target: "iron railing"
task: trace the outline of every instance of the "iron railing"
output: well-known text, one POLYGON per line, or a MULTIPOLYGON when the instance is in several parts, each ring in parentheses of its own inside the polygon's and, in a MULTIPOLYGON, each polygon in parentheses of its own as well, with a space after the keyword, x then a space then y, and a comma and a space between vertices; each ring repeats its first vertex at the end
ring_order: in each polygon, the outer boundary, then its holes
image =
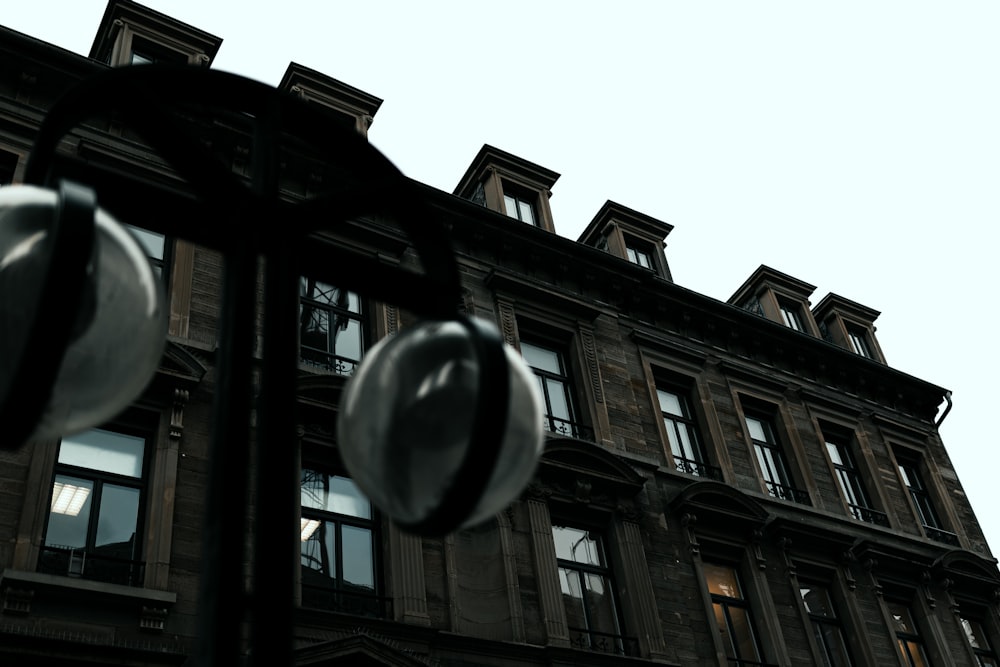
POLYGON ((941 529, 924 525, 923 528, 926 535, 929 539, 956 547, 960 546, 958 535, 941 529))
POLYGON ((848 504, 853 517, 858 520, 886 527, 890 526, 886 513, 870 508, 852 504, 848 504))
POLYGON ((136 587, 144 585, 145 565, 143 561, 121 558, 98 553, 94 551, 57 545, 47 545, 42 547, 37 570, 44 573, 136 587))
POLYGON ((570 645, 575 648, 632 657, 639 657, 639 644, 637 638, 600 632, 579 628, 569 628, 570 634, 570 645))
POLYGON ((549 415, 545 415, 543 424, 546 431, 559 435, 594 442, 595 436, 593 429, 580 423, 556 417, 549 415))
POLYGON ((805 505, 811 505, 811 501, 807 492, 790 486, 768 481, 766 481, 766 485, 769 494, 773 497, 805 505))
POLYGON ((694 460, 674 455, 674 459, 675 469, 679 472, 707 478, 719 481, 723 481, 722 468, 694 460))

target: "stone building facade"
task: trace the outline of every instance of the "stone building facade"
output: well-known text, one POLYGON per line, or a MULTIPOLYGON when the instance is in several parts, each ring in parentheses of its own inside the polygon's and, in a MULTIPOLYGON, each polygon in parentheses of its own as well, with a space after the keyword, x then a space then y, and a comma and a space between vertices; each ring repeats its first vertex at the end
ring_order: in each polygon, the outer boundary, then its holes
MULTIPOLYGON (((483 146, 452 194, 420 186, 435 215, 450 229, 463 277, 463 312, 492 320, 533 369, 545 398, 546 448, 534 481, 517 501, 484 525, 432 540, 401 532, 362 496, 340 465, 334 428, 340 391, 368 347, 410 323, 406 313, 305 275, 300 284, 299 447, 302 473, 301 558, 295 616, 297 665, 998 665, 1000 574, 938 434, 936 421, 950 403, 948 391, 889 367, 874 333, 878 311, 831 293, 812 306, 813 285, 763 265, 724 303, 674 284, 664 248, 672 226, 609 200, 577 241, 558 236, 548 200, 559 174, 492 146, 483 146)), ((190 656, 197 631, 202 516, 216 370, 221 256, 205 247, 142 229, 142 219, 132 221, 166 287, 170 312, 168 344, 157 377, 136 404, 111 423, 79 436, 0 452, 0 658, 8 665, 180 665, 190 656)), ((222 40, 127 0, 111 0, 88 59, 0 27, 0 179, 17 184, 45 110, 73 83, 108 68, 164 59, 209 68, 222 40)), ((79 128, 60 150, 91 166, 137 172, 152 182, 171 183, 171 168, 111 116, 79 128)), ((382 100, 293 62, 279 85, 365 135, 382 100)), ((406 237, 390 220, 361 219, 336 243, 402 266, 416 261, 406 237)), ((305 199, 331 177, 306 157, 288 171, 283 193, 305 199)), ((247 153, 236 132, 212 134, 217 153, 236 172, 246 169, 247 153)))

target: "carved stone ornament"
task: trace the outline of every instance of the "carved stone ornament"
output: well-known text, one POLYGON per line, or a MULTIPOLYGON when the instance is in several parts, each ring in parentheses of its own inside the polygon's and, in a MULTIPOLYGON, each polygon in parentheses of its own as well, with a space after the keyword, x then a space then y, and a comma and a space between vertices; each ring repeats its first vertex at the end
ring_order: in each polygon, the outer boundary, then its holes
POLYGON ((681 516, 681 523, 685 531, 688 540, 688 544, 690 551, 693 556, 698 556, 700 553, 700 546, 698 542, 694 528, 697 522, 696 514, 686 513, 681 516))
POLYGON ((189 399, 189 391, 182 389, 175 389, 171 410, 169 437, 174 440, 180 440, 183 433, 183 423, 184 409, 189 399))
POLYGON ((31 610, 31 605, 34 595, 34 590, 9 587, 4 591, 2 606, 3 614, 22 615, 28 615, 31 610))
POLYGON ((139 624, 141 630, 155 632, 163 632, 167 615, 167 609, 159 607, 151 607, 143 605, 140 614, 139 624))

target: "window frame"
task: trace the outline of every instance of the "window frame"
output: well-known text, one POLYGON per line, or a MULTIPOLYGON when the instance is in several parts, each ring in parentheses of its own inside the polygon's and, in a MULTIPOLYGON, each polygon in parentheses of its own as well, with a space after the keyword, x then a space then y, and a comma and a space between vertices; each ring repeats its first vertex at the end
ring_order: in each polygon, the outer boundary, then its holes
POLYGON ((539 217, 538 196, 534 191, 520 187, 503 179, 501 183, 501 199, 502 211, 506 216, 534 227, 541 227, 541 221, 539 217), (524 212, 526 207, 530 220, 525 219, 524 212), (509 207, 513 203, 514 211, 509 207))
POLYGON ((531 371, 538 380, 543 399, 543 427, 547 432, 566 437, 580 438, 585 435, 585 426, 581 423, 579 404, 576 387, 568 361, 567 346, 554 343, 548 340, 529 336, 520 338, 519 345, 521 354, 531 371), (559 371, 535 367, 524 353, 524 345, 555 355, 559 371), (549 392, 550 383, 560 383, 568 414, 566 417, 553 416, 552 399, 549 392))
POLYGON ((718 631, 728 664, 739 666, 766 665, 760 631, 754 618, 754 603, 747 595, 747 588, 739 568, 736 564, 723 560, 709 559, 702 559, 701 568, 704 588, 709 599, 712 626, 718 631), (750 635, 749 639, 755 654, 751 660, 741 655, 740 644, 735 639, 734 627, 730 608, 743 610, 750 635), (732 577, 736 584, 740 598, 713 592, 708 568, 725 569, 732 573, 732 577), (722 635, 729 638, 728 644, 723 640, 722 635), (730 650, 738 655, 730 655, 730 650), (724 621, 727 627, 721 627, 724 621))
POLYGON ((390 618, 390 601, 384 594, 384 583, 382 575, 382 543, 380 515, 374 505, 348 476, 307 461, 300 468, 300 530, 299 557, 301 596, 301 607, 379 618, 390 618), (368 518, 305 505, 302 500, 305 493, 304 484, 308 472, 327 478, 327 484, 334 479, 348 482, 356 492, 358 497, 368 502, 368 518), (369 531, 371 554, 371 567, 372 590, 368 593, 350 589, 350 585, 358 585, 346 581, 344 573, 344 527, 369 531), (323 531, 332 528, 334 532, 333 539, 334 560, 332 572, 307 566, 304 561, 307 557, 303 546, 315 535, 319 534, 324 548, 329 545, 323 539, 323 531), (309 521, 319 522, 303 540, 302 536, 309 521), (306 579, 329 582, 329 586, 310 583, 306 579), (321 597, 330 601, 325 604, 313 604, 321 597), (307 571, 317 573, 314 577, 305 576, 307 571))
POLYGON ((721 468, 712 464, 709 460, 705 441, 702 435, 703 431, 691 399, 692 388, 678 381, 663 377, 654 372, 654 392, 656 403, 665 437, 665 453, 673 458, 673 469, 681 473, 723 481, 721 468), (675 397, 681 414, 669 412, 665 409, 662 394, 667 394, 675 397), (684 431, 692 451, 690 456, 684 456, 684 431), (682 450, 679 454, 675 449, 675 443, 682 450))
POLYGON ((979 667, 995 667, 1000 664, 1000 657, 991 638, 989 613, 989 609, 973 609, 971 614, 966 604, 959 603, 956 618, 970 652, 974 657, 979 667), (979 632, 974 632, 972 626, 973 622, 978 628, 979 632), (985 646, 978 645, 977 641, 982 642, 985 646))
POLYGON ((809 622, 816 647, 822 653, 823 659, 822 664, 832 667, 852 667, 856 664, 847 640, 847 629, 837 607, 834 592, 828 584, 807 578, 799 580, 798 585, 800 603, 809 622), (807 588, 811 590, 820 589, 824 592, 828 609, 832 611, 832 615, 821 613, 810 608, 804 592, 807 588), (836 651, 830 646, 829 637, 834 630, 840 643, 839 650, 846 659, 846 663, 836 659, 836 651))
POLYGON ((949 531, 942 519, 942 514, 937 495, 927 483, 924 473, 923 457, 911 452, 902 453, 897 451, 895 457, 898 475, 903 489, 905 489, 916 519, 925 536, 932 540, 959 547, 960 543, 957 535, 949 531))
POLYGON ((370 303, 357 293, 318 280, 302 274, 299 279, 298 361, 300 366, 313 370, 318 370, 345 377, 351 377, 365 357, 370 341, 369 320, 370 303), (340 317, 346 321, 346 326, 357 325, 358 335, 357 346, 359 350, 358 358, 354 359, 337 353, 336 348, 337 335, 332 334, 331 324, 336 323, 340 317), (325 337, 327 350, 304 344, 303 339, 307 331, 307 310, 310 317, 312 312, 318 311, 325 314, 327 330, 322 331, 325 337), (320 284, 339 294, 346 294, 347 306, 325 303, 314 297, 305 295, 311 290, 317 289, 320 284), (357 303, 357 311, 351 311, 352 300, 357 303), (334 351, 329 350, 331 337, 334 343, 334 351), (307 349, 317 360, 308 359, 307 349))
POLYGON ((0 148, 0 186, 13 184, 17 175, 17 171, 21 156, 19 153, 2 148, 0 148))
POLYGON ((901 658, 907 667, 929 667, 929 648, 921 633, 910 602, 902 599, 885 599, 886 614, 890 624, 890 630, 893 634, 901 658), (901 626, 897 618, 901 617, 894 613, 894 609, 904 612, 909 625, 911 629, 908 630, 901 626), (914 659, 911 647, 917 647, 919 655, 919 661, 914 659))
POLYGON ((823 424, 820 430, 827 456, 842 499, 846 505, 849 513, 856 520, 883 526, 890 527, 887 515, 875 507, 862 470, 858 463, 858 458, 855 454, 855 440, 852 435, 837 428, 823 424), (834 458, 831 449, 836 451, 839 461, 834 458))
POLYGON ((44 573, 133 587, 144 587, 145 579, 147 546, 145 534, 151 466, 155 453, 155 440, 152 433, 144 429, 116 423, 95 427, 78 435, 61 439, 56 445, 49 483, 48 510, 43 521, 36 570, 44 573), (142 441, 142 451, 138 477, 75 464, 59 460, 66 440, 97 432, 108 433, 142 441), (50 543, 49 534, 54 508, 55 486, 60 476, 91 482, 85 543, 83 547, 63 549, 50 543), (135 520, 131 558, 110 557, 97 553, 100 548, 96 543, 101 522, 105 488, 108 485, 137 491, 135 520), (124 578, 110 578, 100 574, 87 576, 88 560, 99 563, 123 565, 126 572, 124 578), (66 551, 67 565, 64 573, 53 564, 63 556, 66 551))
POLYGON ((620 655, 637 655, 637 647, 633 647, 634 640, 625 635, 623 611, 610 558, 609 542, 604 531, 575 522, 553 517, 551 522, 552 540, 556 556, 557 576, 567 619, 567 630, 570 634, 570 645, 576 648, 620 655), (557 528, 583 533, 581 540, 596 535, 597 539, 593 540, 599 563, 595 564, 560 557, 556 535, 557 528), (608 599, 614 632, 607 632, 606 628, 596 629, 592 616, 591 605, 587 603, 589 587, 586 582, 590 576, 598 576, 609 593, 608 599), (566 599, 569 594, 568 578, 571 573, 576 576, 585 628, 570 625, 570 615, 566 599), (573 637, 574 633, 578 634, 577 638, 573 637))
POLYGON ((795 486, 796 482, 784 445, 778 437, 775 416, 760 410, 750 409, 744 411, 744 426, 758 470, 766 492, 771 497, 810 506, 811 502, 807 492, 795 486), (754 420, 762 426, 763 440, 755 438, 749 420, 754 420), (772 471, 771 463, 775 463, 775 467, 772 471))
POLYGON ((844 325, 850 349, 857 355, 867 359, 876 360, 875 353, 869 339, 869 334, 867 328, 856 324, 844 321, 844 325))
POLYGON ((798 302, 782 296, 776 296, 779 313, 783 324, 791 330, 804 333, 808 333, 801 310, 801 306, 798 302))

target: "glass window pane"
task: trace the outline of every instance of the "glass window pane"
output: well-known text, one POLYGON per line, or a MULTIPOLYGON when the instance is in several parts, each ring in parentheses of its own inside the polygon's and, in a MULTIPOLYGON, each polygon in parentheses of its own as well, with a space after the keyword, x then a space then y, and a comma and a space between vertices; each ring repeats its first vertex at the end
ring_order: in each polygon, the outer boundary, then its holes
POLYGON ((578 572, 564 568, 559 568, 560 584, 569 627, 587 629, 586 615, 584 609, 582 589, 578 572))
POLYGON ((347 525, 342 525, 341 530, 341 535, 343 550, 343 579, 344 583, 353 587, 361 587, 370 592, 374 592, 373 542, 371 530, 347 525))
POLYGON ((750 435, 753 440, 764 442, 768 442, 764 428, 764 427, 761 421, 752 417, 746 417, 746 421, 750 435))
POLYGON ((534 368, 556 374, 562 374, 562 370, 559 355, 556 351, 547 349, 528 343, 521 341, 521 348, 522 355, 528 365, 534 368))
POLYGON ((303 567, 320 573, 331 578, 336 577, 336 537, 335 524, 331 522, 320 522, 312 533, 302 542, 300 550, 300 561, 303 567))
POLYGON ((557 526, 552 526, 552 532, 557 558, 565 560, 597 566, 603 566, 603 556, 599 542, 587 531, 577 528, 557 526))
POLYGON ((94 546, 104 553, 114 551, 118 557, 130 559, 134 556, 140 494, 139 489, 126 487, 105 483, 102 487, 100 509, 94 546))
POLYGON ((351 479, 303 468, 301 486, 301 504, 305 507, 366 519, 372 519, 371 503, 351 479))
POLYGON ((345 317, 338 317, 337 325, 333 335, 332 346, 330 351, 338 356, 353 360, 360 360, 362 355, 362 335, 360 322, 356 320, 350 320, 345 317))
POLYGON ((93 482, 63 475, 57 475, 55 479, 45 540, 46 545, 52 547, 85 548, 93 494, 93 482))
POLYGON ((125 225, 140 244, 147 256, 161 260, 164 259, 165 237, 161 234, 130 225, 125 225))
POLYGON ((558 380, 546 379, 545 381, 550 409, 549 416, 568 421, 572 421, 572 416, 570 411, 566 385, 558 380))
POLYGON ((535 223, 533 211, 531 204, 525 201, 519 201, 520 218, 523 222, 534 225, 535 223))
POLYGON ((615 635, 619 634, 612 590, 603 576, 592 573, 585 573, 585 578, 587 589, 586 601, 591 623, 590 629, 599 632, 615 635))
POLYGON ((738 651, 735 657, 745 660, 759 661, 756 645, 748 613, 746 609, 730 606, 728 610, 732 625, 732 640, 738 651))
POLYGON ((742 599, 742 595, 735 569, 731 567, 709 563, 704 563, 703 567, 709 592, 713 594, 736 599, 742 599))
POLYGON ((819 586, 801 586, 800 593, 807 611, 811 614, 826 617, 835 617, 828 591, 824 588, 819 586))
POLYGON ((97 470, 137 478, 141 477, 145 439, 100 429, 94 429, 77 435, 64 438, 60 446, 58 459, 59 463, 97 470))
POLYGON ((508 195, 504 195, 505 212, 508 216, 516 218, 518 217, 517 207, 517 203, 515 199, 508 195))
POLYGON ((682 408, 680 397, 677 394, 658 389, 657 392, 661 411, 673 415, 681 417, 686 416, 682 408))

